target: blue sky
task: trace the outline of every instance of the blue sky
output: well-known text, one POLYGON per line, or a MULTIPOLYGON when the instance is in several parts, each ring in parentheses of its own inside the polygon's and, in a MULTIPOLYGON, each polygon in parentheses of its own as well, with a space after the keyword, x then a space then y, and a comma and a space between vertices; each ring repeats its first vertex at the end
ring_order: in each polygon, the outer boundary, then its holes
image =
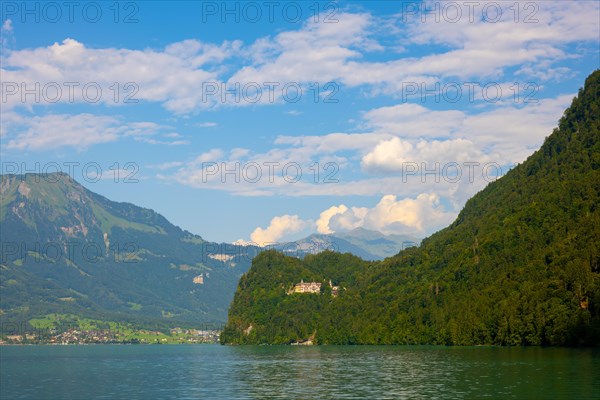
POLYGON ((154 209, 181 227, 210 240, 230 242, 241 240, 263 244, 296 239, 314 232, 329 233, 358 227, 424 237, 452 222, 468 198, 536 150, 547 137, 588 74, 600 67, 600 6, 596 1, 490 2, 221 2, 78 2, 71 8, 63 2, 6 2, 2 3, 2 96, 0 152, 3 173, 68 171, 86 187, 111 199, 154 209))

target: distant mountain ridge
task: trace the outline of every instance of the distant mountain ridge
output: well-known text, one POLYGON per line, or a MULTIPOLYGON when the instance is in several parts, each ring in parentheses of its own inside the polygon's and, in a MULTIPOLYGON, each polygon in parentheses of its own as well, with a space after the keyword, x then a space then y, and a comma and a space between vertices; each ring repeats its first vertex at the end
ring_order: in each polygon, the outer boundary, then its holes
POLYGON ((393 256, 400 251, 409 247, 418 246, 420 239, 409 235, 388 235, 375 231, 362 228, 356 228, 349 231, 339 232, 331 234, 313 234, 305 238, 295 241, 275 246, 275 249, 292 256, 301 257, 307 254, 317 254, 326 250, 352 254, 366 260, 382 260, 387 257, 393 256))

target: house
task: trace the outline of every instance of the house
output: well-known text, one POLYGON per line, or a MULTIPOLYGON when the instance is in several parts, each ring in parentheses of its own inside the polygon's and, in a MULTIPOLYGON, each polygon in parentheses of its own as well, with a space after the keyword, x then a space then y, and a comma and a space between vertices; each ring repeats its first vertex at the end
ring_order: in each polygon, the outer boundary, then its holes
POLYGON ((322 284, 317 282, 309 282, 305 283, 302 279, 301 282, 295 285, 293 291, 293 293, 320 293, 321 287, 322 284))
POLYGON ((337 297, 339 292, 339 286, 336 286, 332 285, 332 281, 330 280, 329 280, 329 285, 332 291, 332 295, 333 297, 337 297))

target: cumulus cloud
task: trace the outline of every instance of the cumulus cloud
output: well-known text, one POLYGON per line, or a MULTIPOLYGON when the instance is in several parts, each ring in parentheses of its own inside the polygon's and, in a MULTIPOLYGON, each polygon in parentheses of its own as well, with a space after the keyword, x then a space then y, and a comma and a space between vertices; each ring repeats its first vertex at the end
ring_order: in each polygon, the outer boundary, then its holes
POLYGON ((284 215, 275 217, 271 220, 269 226, 266 228, 257 227, 251 234, 251 241, 261 246, 265 246, 269 244, 278 243, 280 239, 289 234, 297 233, 307 227, 308 222, 300 219, 298 215, 284 215))
POLYGON ((386 172, 403 171, 408 164, 420 166, 424 164, 429 169, 436 168, 436 165, 440 165, 439 170, 443 170, 446 166, 456 163, 461 164, 465 162, 484 162, 489 161, 489 157, 481 153, 471 141, 463 139, 446 140, 442 141, 435 140, 431 141, 421 140, 414 144, 396 137, 388 140, 383 140, 370 152, 362 158, 362 167, 372 172, 382 171, 386 172))
POLYGON ((405 234, 422 235, 431 233, 450 223, 456 217, 456 213, 448 211, 441 205, 439 195, 432 193, 423 193, 414 198, 405 198, 399 199, 394 195, 386 195, 382 197, 377 205, 372 208, 360 207, 334 206, 322 212, 317 223, 317 228, 320 233, 331 233, 349 230, 360 227, 378 231, 387 234, 405 234))
POLYGON ((321 213, 319 219, 316 221, 317 231, 322 234, 329 234, 334 232, 329 226, 330 219, 335 215, 346 212, 349 209, 343 204, 339 206, 333 206, 326 210, 321 213))
POLYGON ((447 210, 442 204, 439 195, 432 193, 422 193, 413 198, 408 197, 400 198, 395 195, 384 195, 374 207, 349 207, 343 204, 332 206, 321 212, 315 223, 301 219, 296 215, 286 215, 274 217, 267 228, 258 227, 251 233, 251 241, 262 246, 279 242, 282 238, 301 231, 317 232, 323 234, 331 234, 342 231, 348 231, 360 227, 381 232, 385 234, 407 234, 422 236, 430 234, 449 224, 456 218, 457 212, 447 210))
POLYGON ((480 112, 454 111, 436 111, 419 105, 403 104, 372 109, 363 114, 364 119, 356 124, 367 131, 360 133, 333 133, 324 135, 288 136, 283 135, 276 138, 273 148, 263 153, 255 153, 247 149, 234 148, 227 150, 213 149, 185 163, 170 177, 182 184, 203 189, 224 190, 238 195, 251 196, 283 195, 287 196, 354 195, 372 196, 393 193, 405 197, 427 192, 437 193, 454 204, 458 204, 485 186, 490 180, 483 170, 486 165, 500 166, 503 174, 516 163, 522 162, 543 143, 544 138, 552 132, 563 112, 575 94, 543 99, 521 106, 511 104, 480 112), (283 167, 292 163, 300 164, 303 174, 302 180, 292 183, 283 176, 283 167), (340 179, 334 184, 323 184, 326 173, 323 169, 327 162, 334 162, 338 169, 334 177, 340 179), (409 163, 416 164, 419 170, 413 175, 403 174, 409 163), (262 174, 259 180, 251 180, 255 172, 250 165, 258 165, 262 174), (314 181, 314 166, 317 162, 321 171, 318 181, 314 181), (438 171, 437 176, 425 176, 419 172, 432 169, 438 171), (455 173, 462 174, 459 183, 450 176, 455 173), (238 171, 224 177, 225 168, 238 171), (272 172, 268 163, 278 163, 272 172), (471 162, 476 164, 475 170, 469 170, 471 162))
POLYGON ((429 233, 442 227, 450 223, 456 214, 450 212, 446 212, 440 202, 439 195, 431 193, 427 194, 419 194, 415 199, 406 198, 398 200, 396 196, 392 195, 387 195, 382 198, 375 208, 369 211, 365 218, 365 227, 378 230, 384 233, 409 233, 413 232, 424 233, 429 233))
POLYGON ((545 137, 551 133, 565 109, 571 103, 574 93, 553 98, 540 99, 524 105, 510 104, 501 105, 490 110, 470 113, 456 110, 442 111, 435 111, 421 105, 403 104, 372 109, 364 113, 364 125, 376 134, 387 134, 385 138, 379 136, 379 140, 362 157, 362 166, 370 171, 389 172, 399 171, 402 163, 407 161, 422 162, 449 162, 474 161, 483 162, 494 161, 503 165, 521 162, 534 150, 541 145, 545 137))
POLYGON ((329 234, 341 231, 348 231, 363 226, 366 218, 369 212, 369 209, 365 207, 348 207, 343 204, 336 206, 332 206, 321 213, 319 218, 316 223, 318 233, 329 234))

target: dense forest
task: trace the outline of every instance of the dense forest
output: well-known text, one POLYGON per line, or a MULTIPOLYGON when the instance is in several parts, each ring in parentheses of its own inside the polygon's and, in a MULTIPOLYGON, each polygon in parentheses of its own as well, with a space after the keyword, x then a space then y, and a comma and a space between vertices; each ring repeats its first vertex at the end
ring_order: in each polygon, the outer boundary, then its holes
POLYGON ((240 280, 221 341, 226 344, 286 344, 310 339, 319 344, 432 344, 455 345, 600 345, 600 95, 600 71, 595 71, 560 120, 558 126, 537 152, 469 200, 451 225, 423 241, 419 247, 407 249, 381 262, 366 262, 352 255, 327 252, 297 260, 270 250, 256 257, 251 268, 240 280), (320 294, 287 293, 300 279, 322 283, 320 294), (329 280, 340 287, 338 297, 332 296, 329 280))

